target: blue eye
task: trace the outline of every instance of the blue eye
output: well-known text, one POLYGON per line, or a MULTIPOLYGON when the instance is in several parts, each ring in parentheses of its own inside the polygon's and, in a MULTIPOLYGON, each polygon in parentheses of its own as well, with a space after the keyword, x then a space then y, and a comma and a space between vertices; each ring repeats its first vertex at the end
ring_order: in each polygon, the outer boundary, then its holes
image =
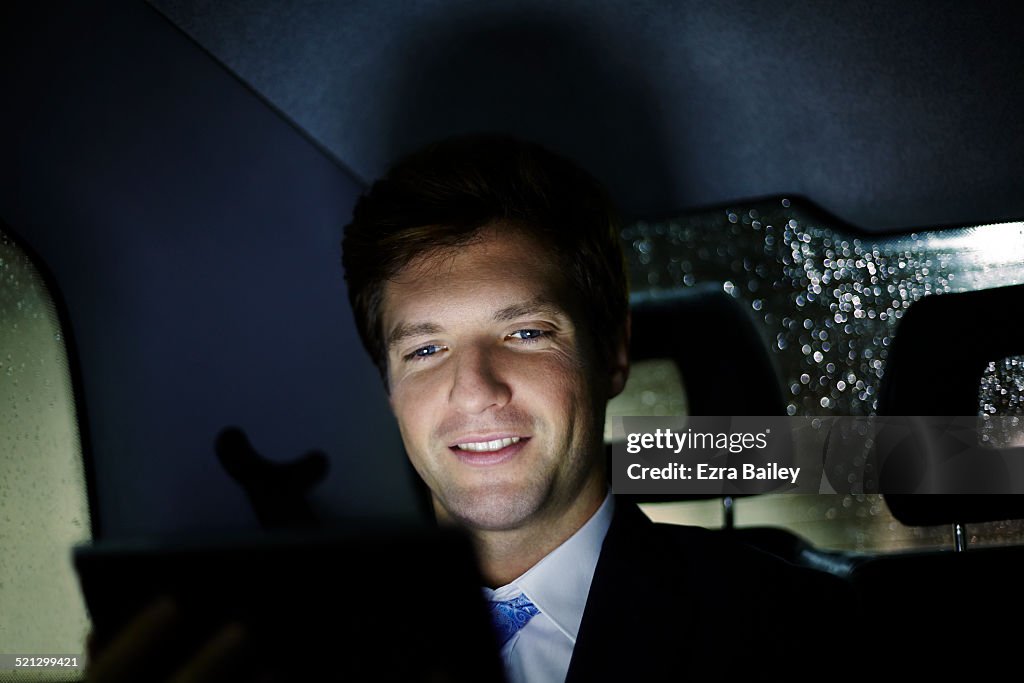
POLYGON ((446 349, 447 347, 440 345, 435 345, 431 344, 418 348, 411 353, 405 356, 405 360, 416 360, 430 357, 446 349))
POLYGON ((516 338, 524 342, 531 342, 536 341, 549 335, 549 332, 543 330, 533 329, 525 329, 521 330, 518 330, 510 334, 507 338, 516 338))

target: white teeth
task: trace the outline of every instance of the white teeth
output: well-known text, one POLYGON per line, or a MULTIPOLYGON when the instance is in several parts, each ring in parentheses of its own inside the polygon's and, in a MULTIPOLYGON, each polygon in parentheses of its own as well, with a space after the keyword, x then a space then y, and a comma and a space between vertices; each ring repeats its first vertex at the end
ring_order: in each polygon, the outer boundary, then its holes
POLYGON ((478 452, 485 452, 496 451, 511 445, 520 441, 520 437, 510 437, 491 441, 463 443, 456 445, 460 450, 478 452))

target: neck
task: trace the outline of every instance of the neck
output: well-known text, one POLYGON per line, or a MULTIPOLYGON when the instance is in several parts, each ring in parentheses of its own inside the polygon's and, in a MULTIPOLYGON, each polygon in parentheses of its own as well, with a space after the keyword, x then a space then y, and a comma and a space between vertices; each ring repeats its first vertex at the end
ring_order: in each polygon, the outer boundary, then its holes
POLYGON ((591 482, 568 507, 513 529, 496 530, 482 529, 468 529, 474 540, 485 583, 492 589, 509 583, 523 574, 574 534, 595 514, 605 498, 607 486, 603 480, 591 482))

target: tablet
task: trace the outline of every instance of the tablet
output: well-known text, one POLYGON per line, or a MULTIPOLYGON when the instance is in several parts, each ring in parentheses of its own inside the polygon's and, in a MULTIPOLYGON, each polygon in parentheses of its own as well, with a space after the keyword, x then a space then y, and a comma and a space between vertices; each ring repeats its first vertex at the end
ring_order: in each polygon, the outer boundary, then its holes
POLYGON ((229 620, 243 622, 250 637, 246 667, 253 672, 275 671, 285 680, 407 681, 504 681, 498 650, 481 588, 482 582, 469 539, 455 530, 430 527, 377 527, 325 533, 277 533, 260 537, 120 542, 108 541, 75 547, 72 558, 93 624, 93 638, 99 650, 141 611, 162 596, 173 598, 183 614, 180 647, 189 652, 229 620))

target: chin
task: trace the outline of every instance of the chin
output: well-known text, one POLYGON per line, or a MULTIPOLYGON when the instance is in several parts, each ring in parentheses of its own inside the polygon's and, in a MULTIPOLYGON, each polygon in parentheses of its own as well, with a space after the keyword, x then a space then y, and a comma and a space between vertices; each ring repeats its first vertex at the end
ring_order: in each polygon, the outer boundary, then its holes
POLYGON ((516 528, 535 513, 540 506, 537 495, 518 489, 513 491, 503 487, 499 490, 489 487, 482 490, 464 491, 454 492, 444 498, 442 506, 451 519, 471 528, 492 531, 506 530, 516 528))

